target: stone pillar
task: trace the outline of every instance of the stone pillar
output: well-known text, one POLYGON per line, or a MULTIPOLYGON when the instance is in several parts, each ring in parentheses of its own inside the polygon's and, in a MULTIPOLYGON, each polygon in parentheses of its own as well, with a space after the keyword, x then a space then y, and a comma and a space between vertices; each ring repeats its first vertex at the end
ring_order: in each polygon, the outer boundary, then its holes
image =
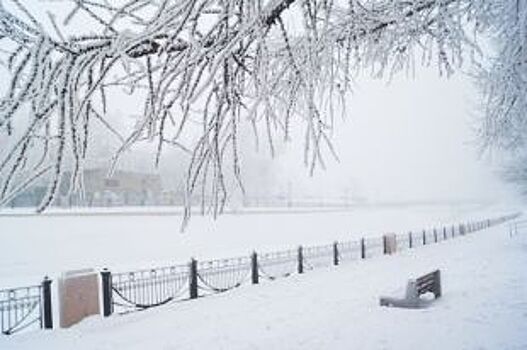
POLYGON ((392 233, 388 234, 384 234, 384 248, 385 254, 391 255, 392 254, 396 253, 397 249, 396 239, 396 235, 392 233))
POLYGON ((59 288, 60 326, 63 328, 67 328, 79 322, 88 316, 100 314, 99 297, 99 277, 97 273, 91 269, 80 270, 65 272, 59 280, 59 288))

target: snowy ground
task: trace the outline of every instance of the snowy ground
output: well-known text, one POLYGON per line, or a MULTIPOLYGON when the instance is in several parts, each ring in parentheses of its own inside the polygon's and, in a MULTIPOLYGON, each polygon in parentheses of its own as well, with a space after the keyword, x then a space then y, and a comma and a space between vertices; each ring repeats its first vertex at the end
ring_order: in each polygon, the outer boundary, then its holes
POLYGON ((169 305, 148 311, 105 319, 93 317, 70 329, 47 332, 35 332, 0 338, 0 349, 91 349, 320 349, 527 349, 527 230, 510 237, 506 224, 467 236, 424 247, 389 257, 382 257, 314 271, 255 286, 247 285, 233 291, 193 301, 169 305), (402 294, 407 279, 438 268, 442 269, 443 295, 431 308, 423 310, 410 310, 383 308, 378 305, 378 296, 402 294))
POLYGON ((292 210, 276 209, 251 210, 227 214, 215 222, 211 217, 194 216, 186 232, 180 233, 180 211, 169 208, 138 208, 64 211, 56 210, 49 215, 39 216, 21 216, 22 211, 0 212, 0 289, 37 283, 47 274, 53 278, 66 270, 107 267, 115 271, 119 271, 169 265, 188 261, 192 256, 201 259, 247 255, 255 249, 260 252, 290 249, 299 245, 313 245, 328 244, 336 240, 352 240, 365 236, 379 236, 386 232, 405 232, 466 221, 490 218, 512 213, 516 209, 501 206, 467 205, 431 205, 427 206, 411 206, 353 207, 346 209, 328 211, 328 208, 292 210))

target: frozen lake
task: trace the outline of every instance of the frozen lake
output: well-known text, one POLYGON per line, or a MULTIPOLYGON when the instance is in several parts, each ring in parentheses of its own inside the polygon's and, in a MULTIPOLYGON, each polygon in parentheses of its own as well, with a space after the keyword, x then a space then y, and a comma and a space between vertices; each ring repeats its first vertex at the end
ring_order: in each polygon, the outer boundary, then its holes
POLYGON ((298 210, 276 209, 249 210, 225 214, 215 221, 210 217, 193 216, 190 225, 184 233, 180 233, 181 216, 179 211, 169 208, 146 208, 117 210, 50 212, 57 215, 29 216, 0 215, 0 288, 11 287, 39 282, 47 274, 54 277, 64 271, 75 269, 107 267, 115 271, 169 265, 188 261, 191 257, 206 259, 244 255, 249 254, 252 250, 267 251, 281 250, 303 245, 327 244, 337 240, 346 241, 368 236, 379 236, 386 232, 400 233, 426 228, 494 217, 516 211, 505 206, 471 205, 385 206, 377 207, 365 206, 336 210, 322 209, 298 210))

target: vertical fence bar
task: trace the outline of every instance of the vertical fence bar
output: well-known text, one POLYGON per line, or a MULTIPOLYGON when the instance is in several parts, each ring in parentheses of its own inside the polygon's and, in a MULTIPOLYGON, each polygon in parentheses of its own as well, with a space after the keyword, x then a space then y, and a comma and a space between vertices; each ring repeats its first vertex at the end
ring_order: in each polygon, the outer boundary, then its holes
POLYGON ((298 273, 301 274, 304 272, 303 263, 303 247, 301 246, 298 247, 298 252, 297 256, 298 260, 298 264, 297 269, 298 267, 298 273))
POLYGON ((413 232, 409 232, 409 247, 410 249, 413 248, 412 233, 413 232))
POLYGON ((365 259, 366 257, 366 250, 365 239, 363 238, 361 238, 361 259, 365 259))
POLYGON ((438 237, 436 228, 434 226, 433 232, 434 236, 434 240, 436 244, 438 241, 438 237))
POLYGON ((103 308, 103 316, 106 317, 110 316, 113 312, 112 288, 112 281, 111 272, 105 268, 101 273, 102 288, 103 308))
POLYGON ((426 245, 426 230, 423 230, 422 237, 423 245, 426 245))
POLYGON ((333 263, 335 266, 339 265, 339 256, 338 243, 336 240, 333 244, 333 263))
POLYGON ((193 258, 192 258, 189 264, 189 289, 190 299, 194 299, 198 298, 198 287, 197 266, 197 261, 193 258))
POLYGON ((383 248, 383 255, 386 255, 388 252, 387 243, 387 239, 386 235, 384 235, 382 236, 383 248))
POLYGON ((443 228, 443 238, 445 241, 448 237, 447 236, 447 230, 445 226, 443 228))
POLYGON ((42 283, 42 310, 43 314, 41 315, 42 319, 42 325, 44 329, 53 329, 52 307, 51 292, 51 285, 52 281, 46 275, 42 283))
POLYGON ((258 284, 259 282, 258 262, 258 259, 256 251, 254 251, 251 256, 251 276, 252 284, 258 284))

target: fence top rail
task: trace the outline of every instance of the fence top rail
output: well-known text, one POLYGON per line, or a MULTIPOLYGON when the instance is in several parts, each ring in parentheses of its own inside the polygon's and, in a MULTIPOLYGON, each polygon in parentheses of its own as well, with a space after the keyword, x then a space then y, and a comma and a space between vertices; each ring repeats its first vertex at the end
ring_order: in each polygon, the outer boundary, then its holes
POLYGON ((326 245, 307 246, 303 247, 303 251, 306 252, 318 252, 328 250, 333 250, 334 246, 333 244, 324 244, 326 245))
POLYGON ((344 241, 340 241, 339 240, 338 245, 339 248, 344 247, 360 247, 361 244, 361 240, 359 239, 357 240, 344 241))
POLYGON ((238 257, 230 258, 218 259, 203 261, 198 261, 198 269, 210 269, 230 267, 234 267, 240 265, 248 265, 251 260, 250 256, 240 256, 238 257))
POLYGON ((369 238, 364 238, 365 243, 368 244, 383 244, 383 237, 367 237, 369 238))
POLYGON ((40 294, 41 285, 32 285, 28 286, 20 287, 5 289, 0 289, 0 301, 13 299, 13 295, 16 298, 17 295, 22 294, 24 294, 19 296, 22 297, 27 297, 29 293, 30 294, 34 293, 38 291, 40 294))
POLYGON ((288 249, 290 250, 286 250, 271 252, 259 253, 258 257, 259 259, 270 260, 279 259, 290 258, 294 258, 296 259, 298 252, 298 250, 294 249, 288 249))
POLYGON ((127 271, 116 272, 116 273, 112 272, 112 276, 121 277, 130 277, 134 276, 148 275, 152 277, 157 276, 185 273, 188 271, 188 264, 178 264, 180 265, 175 265, 160 267, 156 267, 148 269, 133 270, 127 271))

